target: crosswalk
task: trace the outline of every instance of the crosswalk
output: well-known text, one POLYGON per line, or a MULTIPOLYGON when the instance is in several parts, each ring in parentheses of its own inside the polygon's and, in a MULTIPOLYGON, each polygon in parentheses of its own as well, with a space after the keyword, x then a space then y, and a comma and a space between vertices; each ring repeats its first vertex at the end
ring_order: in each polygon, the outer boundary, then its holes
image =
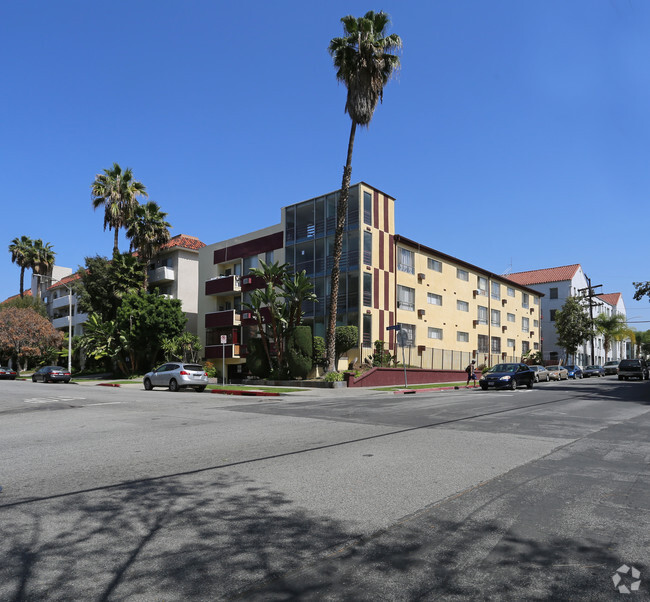
POLYGON ((62 396, 44 397, 36 397, 23 399, 24 403, 38 404, 53 403, 65 402, 76 401, 82 401, 86 399, 85 397, 69 396, 60 395, 62 396))

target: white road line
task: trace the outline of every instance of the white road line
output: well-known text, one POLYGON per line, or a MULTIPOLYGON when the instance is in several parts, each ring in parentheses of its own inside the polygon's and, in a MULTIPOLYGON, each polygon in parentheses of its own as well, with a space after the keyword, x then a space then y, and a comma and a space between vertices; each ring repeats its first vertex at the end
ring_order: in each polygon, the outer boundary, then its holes
POLYGON ((100 403, 86 404, 84 407, 96 406, 107 405, 122 404, 127 402, 117 401, 115 402, 106 402, 100 403))

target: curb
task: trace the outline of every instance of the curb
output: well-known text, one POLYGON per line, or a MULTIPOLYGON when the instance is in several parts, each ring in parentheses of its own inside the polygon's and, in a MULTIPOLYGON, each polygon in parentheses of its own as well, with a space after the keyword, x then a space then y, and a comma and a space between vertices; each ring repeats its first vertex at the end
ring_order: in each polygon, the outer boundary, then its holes
POLYGON ((119 387, 122 385, 115 383, 98 383, 94 386, 113 387, 119 387))
POLYGON ((413 394, 421 392, 445 391, 465 389, 478 389, 480 386, 451 386, 449 387, 421 388, 422 389, 405 389, 397 390, 392 393, 396 394, 413 394))
POLYGON ((254 396, 274 396, 272 397, 280 396, 280 393, 275 392, 259 391, 233 390, 213 389, 209 392, 214 393, 228 395, 254 396))

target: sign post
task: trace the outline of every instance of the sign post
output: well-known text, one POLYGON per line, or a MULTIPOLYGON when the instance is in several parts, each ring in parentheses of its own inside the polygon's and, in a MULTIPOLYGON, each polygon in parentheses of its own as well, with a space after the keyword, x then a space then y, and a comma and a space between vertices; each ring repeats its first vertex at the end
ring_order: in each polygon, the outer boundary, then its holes
POLYGON ((226 383, 225 366, 225 346, 227 342, 227 335, 221 335, 222 353, 222 379, 224 387, 226 383))
POLYGON ((409 339, 408 335, 406 331, 399 330, 396 337, 398 343, 402 348, 402 353, 404 370, 405 388, 408 388, 406 367, 405 360, 405 353, 404 348, 409 339))

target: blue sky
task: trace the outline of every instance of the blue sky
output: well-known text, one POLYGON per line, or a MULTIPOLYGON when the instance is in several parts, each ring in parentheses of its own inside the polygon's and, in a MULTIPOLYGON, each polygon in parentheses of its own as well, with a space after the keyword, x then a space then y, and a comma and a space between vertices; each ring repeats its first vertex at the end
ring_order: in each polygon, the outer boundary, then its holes
MULTIPOLYGON (((365 181, 396 198, 397 233, 497 273, 580 263, 594 284, 603 284, 602 292, 622 292, 631 324, 642 331, 650 327, 650 303, 633 301, 633 281, 650 279, 646 232, 650 183, 650 4, 644 0, 387 1, 382 3, 269 1, 48 1, 4 2, 0 15, 0 51, 2 55, 0 237, 4 244, 23 234, 52 243, 59 265, 77 268, 86 256, 111 254, 113 235, 102 230, 103 215, 91 209, 90 186, 96 174, 116 163, 130 168, 168 215, 173 234, 194 234, 207 244, 280 222, 280 208, 339 188, 350 123, 344 112, 345 88, 337 83, 327 48, 330 39, 341 34, 340 16, 384 9, 404 42, 401 71, 388 85, 370 127, 356 134, 352 182, 365 181)), ((0 299, 18 292, 19 272, 7 251, 0 261, 0 299)))

